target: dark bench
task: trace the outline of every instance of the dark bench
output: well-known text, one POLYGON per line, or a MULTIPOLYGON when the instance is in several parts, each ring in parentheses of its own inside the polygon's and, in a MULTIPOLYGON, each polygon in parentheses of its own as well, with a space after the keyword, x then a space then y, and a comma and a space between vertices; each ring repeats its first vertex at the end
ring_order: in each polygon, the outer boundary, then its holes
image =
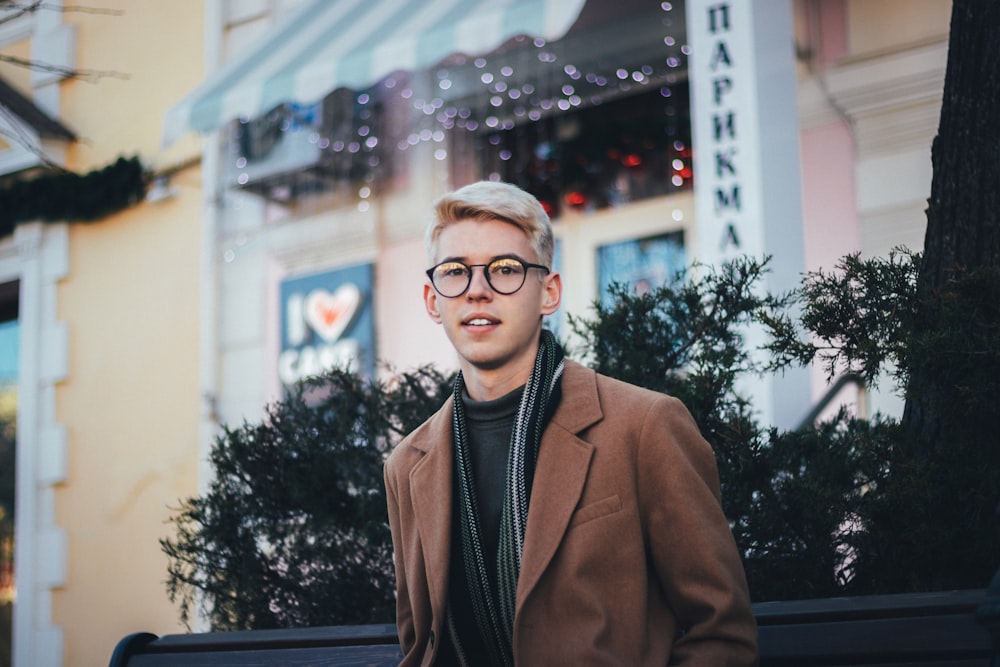
POLYGON ((188 667, 305 666, 316 667, 329 665, 382 667, 396 666, 402 658, 394 625, 364 625, 360 626, 338 626, 276 630, 241 631, 167 635, 160 637, 147 633, 136 633, 123 638, 116 647, 110 663, 111 667, 188 667))
POLYGON ((753 605, 758 624, 762 667, 876 665, 938 667, 990 667, 994 653, 989 631, 976 620, 976 611, 984 600, 985 590, 944 592, 760 603, 753 605))
MULTIPOLYGON (((753 606, 760 630, 761 667, 841 666, 990 667, 994 655, 989 632, 976 621, 975 612, 985 598, 984 590, 758 603, 753 606)), ((284 665, 289 666, 395 666, 401 658, 393 625, 368 625, 171 635, 160 637, 142 632, 123 638, 114 651, 109 667, 211 666, 215 667, 284 665)))

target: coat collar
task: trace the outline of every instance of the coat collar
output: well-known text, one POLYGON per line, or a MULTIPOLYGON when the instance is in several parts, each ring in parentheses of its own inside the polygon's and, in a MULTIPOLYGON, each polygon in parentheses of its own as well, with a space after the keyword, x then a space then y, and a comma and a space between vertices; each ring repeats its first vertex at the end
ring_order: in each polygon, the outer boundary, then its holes
POLYGON ((552 422, 560 426, 568 432, 575 435, 602 419, 603 415, 597 389, 597 372, 567 358, 562 381, 562 393, 563 399, 552 418, 552 422))
POLYGON ((588 473, 594 446, 576 436, 603 417, 598 396, 595 372, 567 359, 562 382, 562 400, 543 436, 533 482, 529 507, 521 569, 518 580, 517 611, 521 608, 550 562, 568 527, 573 513, 580 500, 588 473))
MULTIPOLYGON (((597 372, 566 358, 562 384, 562 401, 550 421, 568 432, 575 435, 602 419, 603 415, 597 389, 597 372)), ((453 397, 450 396, 439 411, 435 414, 410 437, 408 445, 428 455, 440 449, 446 450, 445 454, 450 458, 451 452, 453 397)))
MULTIPOLYGON (((593 446, 577 437, 579 433, 603 418, 599 399, 595 371, 567 359, 562 380, 562 400, 543 436, 533 482, 517 598, 518 610, 522 606, 554 555, 581 496, 591 461, 593 446)), ((410 438, 409 445, 425 454, 411 469, 410 478, 414 512, 422 545, 431 602, 435 617, 441 618, 447 602, 447 584, 450 561, 450 535, 453 502, 452 479, 453 472, 452 435, 453 398, 449 398, 442 408, 410 438)))

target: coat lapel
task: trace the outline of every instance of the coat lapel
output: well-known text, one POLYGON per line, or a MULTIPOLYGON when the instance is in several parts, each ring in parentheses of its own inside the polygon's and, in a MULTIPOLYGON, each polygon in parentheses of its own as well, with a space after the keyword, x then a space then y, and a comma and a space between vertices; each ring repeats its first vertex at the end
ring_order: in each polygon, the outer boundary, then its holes
POLYGON ((447 603, 448 573, 450 565, 450 539, 452 516, 452 408, 450 398, 448 403, 433 417, 420 437, 410 444, 425 452, 425 456, 410 471, 410 485, 414 511, 424 559, 432 610, 435 618, 443 618, 447 603))
POLYGON ((563 400, 543 436, 532 486, 521 567, 518 582, 517 609, 520 609, 551 560, 568 527, 570 519, 580 499, 586 480, 593 452, 593 446, 577 437, 578 433, 602 418, 594 372, 567 360, 563 381, 563 400))

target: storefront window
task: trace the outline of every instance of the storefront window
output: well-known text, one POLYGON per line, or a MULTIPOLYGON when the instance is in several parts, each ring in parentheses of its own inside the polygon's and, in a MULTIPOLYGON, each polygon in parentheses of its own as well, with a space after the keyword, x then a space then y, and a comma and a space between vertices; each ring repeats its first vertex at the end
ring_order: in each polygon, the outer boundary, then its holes
POLYGON ((614 283, 627 285, 639 293, 644 293, 661 286, 671 283, 685 267, 684 239, 681 231, 640 239, 630 240, 599 246, 597 253, 598 277, 600 289, 600 300, 602 305, 611 306, 611 296, 608 288, 614 283))
MULTIPOLYGON (((15 593, 14 564, 15 528, 16 447, 15 431, 17 406, 17 388, 19 337, 18 320, 0 321, 0 667, 11 665, 12 622, 15 593)), ((0 304, 0 311, 5 310, 0 304)))
POLYGON ((610 207, 691 188, 690 120, 688 115, 687 82, 674 87, 664 86, 650 91, 513 127, 508 130, 486 134, 481 140, 481 172, 484 177, 498 176, 502 180, 515 183, 536 195, 554 218, 569 208, 586 211, 610 207))
POLYGON ((623 0, 615 3, 587 3, 576 24, 564 38, 552 42, 520 38, 483 57, 469 58, 458 56, 427 75, 423 97, 434 105, 426 123, 448 129, 453 183, 460 184, 478 179, 502 180, 518 184, 537 196, 556 218, 571 208, 587 212, 692 188, 689 100, 682 11, 671 3, 653 3, 623 0))

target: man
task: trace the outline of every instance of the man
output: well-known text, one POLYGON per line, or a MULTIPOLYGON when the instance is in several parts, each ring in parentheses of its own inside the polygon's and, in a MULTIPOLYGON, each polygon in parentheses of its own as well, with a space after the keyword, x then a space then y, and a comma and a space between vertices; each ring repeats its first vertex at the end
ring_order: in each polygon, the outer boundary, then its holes
POLYGON ((460 369, 453 395, 439 411, 398 445, 386 463, 385 474, 397 580, 397 624, 405 665, 750 665, 756 662, 756 630, 741 562, 721 506, 715 459, 688 412, 676 399, 607 378, 568 360, 541 320, 561 305, 561 276, 552 270, 553 242, 550 220, 535 198, 511 185, 479 181, 441 198, 426 238, 430 265, 423 295, 429 316, 441 325, 458 355, 460 369))

